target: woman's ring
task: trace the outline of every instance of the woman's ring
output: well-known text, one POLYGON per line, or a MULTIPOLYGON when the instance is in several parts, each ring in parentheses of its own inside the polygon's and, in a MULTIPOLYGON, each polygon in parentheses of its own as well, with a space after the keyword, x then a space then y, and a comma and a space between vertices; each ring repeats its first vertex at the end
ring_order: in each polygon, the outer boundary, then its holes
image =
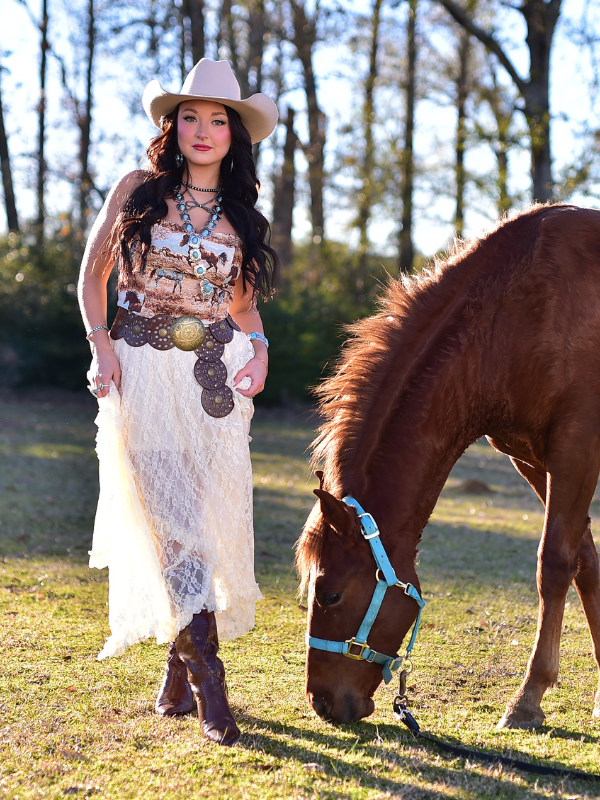
POLYGON ((101 383, 98 388, 98 391, 102 391, 105 388, 109 388, 109 384, 105 384, 101 383))

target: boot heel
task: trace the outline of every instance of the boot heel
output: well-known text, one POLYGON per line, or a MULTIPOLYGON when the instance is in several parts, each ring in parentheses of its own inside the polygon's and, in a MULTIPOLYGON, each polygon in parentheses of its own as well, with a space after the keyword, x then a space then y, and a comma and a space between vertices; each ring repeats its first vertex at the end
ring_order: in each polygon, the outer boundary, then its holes
POLYGON ((228 703, 224 667, 217 654, 219 648, 216 621, 214 613, 204 611, 194 616, 189 626, 179 633, 175 643, 177 654, 187 668, 189 684, 196 701, 202 733, 208 739, 217 743, 228 746, 235 744, 241 735, 228 703))

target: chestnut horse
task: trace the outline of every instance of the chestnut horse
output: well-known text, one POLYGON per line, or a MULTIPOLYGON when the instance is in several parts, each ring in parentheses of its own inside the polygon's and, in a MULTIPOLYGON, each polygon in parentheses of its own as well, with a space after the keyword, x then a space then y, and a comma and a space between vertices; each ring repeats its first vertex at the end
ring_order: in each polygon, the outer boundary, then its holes
MULTIPOLYGON (((430 273, 389 284, 377 314, 356 323, 342 352, 337 371, 320 389, 324 423, 314 444, 314 459, 324 467, 318 497, 298 543, 296 560, 304 588, 308 587, 308 636, 344 642, 355 636, 376 586, 375 562, 354 508, 341 501, 349 494, 377 521, 383 546, 400 581, 420 589, 414 565, 418 541, 453 465, 469 445, 483 435, 514 464, 545 505, 545 521, 538 551, 537 584, 540 599, 536 638, 522 685, 510 702, 498 727, 536 728, 545 720, 540 704, 546 689, 557 681, 560 637, 566 593, 573 580, 591 633, 596 663, 600 666, 600 572, 588 515, 600 468, 600 211, 558 205, 537 207, 501 224, 481 239, 462 245, 448 261, 436 263, 430 273)), ((315 711, 324 719, 351 722, 372 714, 374 693, 382 679, 382 667, 310 646, 307 657, 307 695, 315 711)), ((395 585, 388 590, 368 638, 369 648, 394 656, 418 614, 417 602, 395 585)), ((600 717, 600 686, 595 697, 594 718, 600 717)))

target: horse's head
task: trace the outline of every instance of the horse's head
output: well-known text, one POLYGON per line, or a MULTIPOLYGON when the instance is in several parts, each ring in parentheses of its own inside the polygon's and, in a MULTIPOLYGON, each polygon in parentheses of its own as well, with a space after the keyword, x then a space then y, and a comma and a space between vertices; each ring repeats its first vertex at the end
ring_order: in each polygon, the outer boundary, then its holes
MULTIPOLYGON (((308 591, 308 634, 319 639, 344 642, 355 637, 372 600, 376 584, 376 566, 371 548, 362 533, 360 521, 355 510, 323 489, 315 490, 318 500, 307 521, 298 549, 297 563, 308 591)), ((382 680, 382 666, 354 658, 362 649, 354 644, 347 655, 309 647, 306 665, 306 690, 309 701, 316 713, 324 719, 340 722, 356 721, 371 714, 374 708, 373 695, 382 680)), ((387 592, 368 637, 369 648, 394 657, 417 615, 419 607, 399 586, 392 586, 387 592)), ((393 563, 399 579, 418 586, 413 557, 404 563, 393 563)))

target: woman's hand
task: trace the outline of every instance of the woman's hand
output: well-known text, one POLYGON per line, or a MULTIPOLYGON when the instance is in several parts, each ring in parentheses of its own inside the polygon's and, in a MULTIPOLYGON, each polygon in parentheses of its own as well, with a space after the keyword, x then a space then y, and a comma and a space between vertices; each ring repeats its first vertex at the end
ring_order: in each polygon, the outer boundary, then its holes
POLYGON ((235 390, 246 397, 252 398, 263 390, 268 371, 267 365, 262 360, 255 356, 249 360, 245 366, 237 373, 234 379, 233 386, 236 387, 241 382, 243 378, 248 377, 251 379, 251 386, 247 389, 238 388, 235 390))
POLYGON ((102 389, 94 393, 97 399, 108 396, 111 379, 115 384, 116 388, 120 389, 120 381, 121 373, 119 363, 112 349, 109 344, 108 348, 94 351, 91 365, 87 376, 90 389, 99 389, 102 385, 102 389))

